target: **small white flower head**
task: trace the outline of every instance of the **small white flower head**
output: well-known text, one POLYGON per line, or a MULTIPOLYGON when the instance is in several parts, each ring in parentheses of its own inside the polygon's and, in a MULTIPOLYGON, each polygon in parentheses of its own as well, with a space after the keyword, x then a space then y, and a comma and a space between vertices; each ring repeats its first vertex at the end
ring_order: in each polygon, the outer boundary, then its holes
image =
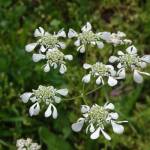
POLYGON ((33 143, 32 139, 28 138, 26 140, 24 139, 18 139, 16 143, 17 150, 41 150, 41 146, 37 143, 33 143))
POLYGON ((48 106, 46 111, 45 112, 45 117, 49 117, 51 116, 55 119, 56 119, 58 115, 56 107, 55 108, 54 103, 60 103, 61 101, 60 95, 62 96, 66 96, 68 94, 68 90, 66 89, 60 89, 58 90, 56 89, 52 86, 44 86, 40 85, 37 90, 32 90, 32 92, 27 92, 21 95, 20 97, 23 102, 26 103, 30 100, 33 103, 35 103, 30 107, 29 112, 30 116, 35 116, 39 114, 40 110, 40 105, 41 107, 46 106, 48 106))
POLYGON ((143 69, 148 65, 146 64, 150 63, 150 55, 145 55, 142 57, 141 57, 137 54, 137 50, 133 45, 131 46, 126 49, 126 53, 121 52, 123 51, 118 51, 118 57, 116 56, 112 56, 109 58, 109 62, 113 63, 116 62, 119 64, 117 66, 119 69, 118 73, 117 71, 118 78, 125 78, 126 74, 126 71, 132 71, 133 73, 133 77, 135 82, 140 83, 144 82, 143 81, 143 79, 142 74, 150 76, 150 74, 146 72, 142 72, 142 68, 143 69))
POLYGON ((113 44, 114 46, 127 44, 131 45, 132 41, 128 39, 124 39, 126 36, 127 35, 123 32, 118 31, 117 33, 103 32, 98 33, 101 39, 103 39, 105 42, 113 44))
POLYGON ((74 45, 78 47, 77 50, 78 51, 81 53, 84 53, 86 49, 86 45, 90 44, 91 45, 97 45, 97 47, 101 49, 102 47, 103 49, 104 45, 102 41, 100 41, 100 40, 97 34, 96 34, 92 31, 92 27, 90 23, 88 21, 85 26, 83 26, 81 30, 83 32, 79 33, 78 33, 72 29, 69 29, 68 36, 69 38, 73 38, 76 37, 77 39, 74 43, 74 45))
POLYGON ((47 32, 41 27, 40 27, 36 29, 34 33, 34 36, 38 38, 38 40, 34 43, 27 44, 25 48, 26 51, 29 52, 33 51, 36 48, 40 50, 38 51, 43 53, 47 51, 47 49, 59 48, 64 49, 66 47, 64 43, 59 41, 59 38, 62 37, 66 37, 66 34, 64 30, 63 29, 61 30, 56 34, 57 33, 52 34, 48 32, 47 32))
POLYGON ((98 85, 102 84, 104 85, 105 83, 103 77, 104 79, 105 77, 109 80, 107 81, 110 86, 114 86, 116 85, 118 81, 116 79, 115 74, 116 76, 116 71, 115 71, 113 66, 111 65, 106 65, 100 62, 96 62, 96 63, 92 65, 88 64, 85 64, 83 65, 84 69, 90 69, 89 74, 85 75, 82 79, 83 82, 85 83, 89 83, 91 79, 91 75, 92 76, 96 78, 96 84, 98 85))
POLYGON ((81 112, 83 116, 84 117, 79 118, 76 123, 72 124, 72 130, 76 132, 82 131, 81 130, 84 124, 87 124, 86 131, 86 133, 90 132, 91 135, 90 136, 91 139, 97 139, 100 135, 101 132, 107 140, 111 140, 111 137, 104 131, 106 126, 108 126, 110 123, 113 129, 114 133, 121 134, 123 133, 124 129, 124 127, 119 123, 126 122, 128 121, 117 121, 118 117, 119 117, 118 113, 114 112, 111 111, 114 110, 114 105, 111 103, 107 103, 103 106, 100 106, 96 104, 92 105, 92 107, 90 107, 86 105, 82 105, 81 108, 81 112))

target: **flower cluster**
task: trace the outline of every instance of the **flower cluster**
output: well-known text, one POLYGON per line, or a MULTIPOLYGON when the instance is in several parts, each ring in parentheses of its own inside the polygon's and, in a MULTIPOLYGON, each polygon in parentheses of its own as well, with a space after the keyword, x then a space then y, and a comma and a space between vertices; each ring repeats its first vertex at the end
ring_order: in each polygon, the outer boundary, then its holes
POLYGON ((46 111, 45 112, 45 117, 50 117, 52 115, 53 118, 56 119, 58 115, 57 110, 53 103, 60 103, 61 101, 61 97, 60 99, 59 95, 66 96, 68 94, 68 90, 66 89, 60 89, 58 90, 56 89, 52 86, 44 86, 40 85, 37 90, 32 90, 32 92, 27 92, 23 94, 20 96, 22 101, 25 103, 26 103, 30 100, 33 103, 35 103, 30 107, 29 112, 30 116, 34 116, 39 114, 40 110, 40 104, 46 106, 44 105, 48 106, 46 111))
POLYGON ((92 31, 92 27, 90 23, 88 22, 87 21, 86 25, 81 28, 81 30, 82 32, 78 34, 75 30, 71 29, 69 29, 68 36, 69 38, 73 38, 76 37, 77 39, 74 43, 74 45, 78 47, 77 50, 78 51, 81 53, 84 53, 86 49, 87 44, 96 45, 97 45, 97 47, 101 49, 102 47, 103 49, 104 45, 99 36, 99 34, 95 33, 92 31))
POLYGON ((26 140, 24 139, 18 139, 16 143, 17 150, 40 150, 41 148, 41 146, 37 143, 33 143, 32 139, 28 138, 26 140))
POLYGON ((50 67, 52 67, 55 69, 59 67, 59 71, 62 75, 63 74, 67 71, 66 63, 65 60, 70 60, 70 62, 73 58, 73 56, 71 55, 64 55, 63 52, 60 51, 59 48, 64 49, 66 48, 65 43, 59 41, 59 37, 66 37, 66 34, 64 30, 63 29, 61 30, 56 34, 54 33, 53 35, 47 32, 46 33, 42 27, 40 27, 34 31, 34 36, 39 38, 37 42, 26 45, 25 50, 28 52, 30 52, 36 49, 38 49, 38 50, 35 54, 34 52, 32 58, 34 62, 38 62, 41 60, 45 60, 47 61, 45 65, 44 66, 44 70, 45 72, 49 72, 50 71, 50 67))
POLYGON ((140 75, 142 74, 150 76, 150 74, 146 72, 144 72, 140 71, 146 67, 149 62, 150 64, 150 55, 145 55, 142 57, 141 57, 137 54, 137 50, 133 45, 131 46, 126 49, 126 53, 121 52, 123 51, 118 51, 118 57, 116 56, 112 56, 109 58, 109 62, 113 63, 116 62, 118 63, 117 68, 119 69, 117 73, 121 80, 121 78, 125 78, 126 74, 126 71, 132 71, 133 73, 133 77, 135 82, 140 83, 144 82, 143 81, 143 77, 140 75))
POLYGON ((115 78, 116 72, 117 71, 115 71, 113 66, 111 65, 106 65, 100 62, 96 62, 96 63, 92 65, 88 64, 85 64, 83 65, 84 69, 90 69, 89 74, 85 75, 82 79, 83 82, 86 83, 90 82, 91 76, 98 78, 96 79, 96 83, 97 85, 102 84, 104 84, 104 82, 103 78, 106 77, 108 78, 108 84, 111 86, 115 86, 117 83, 116 76, 115 78))
POLYGON ((113 129, 114 133, 121 134, 123 133, 124 129, 124 127, 119 123, 128 122, 126 121, 117 121, 118 117, 119 117, 118 113, 114 112, 111 111, 114 110, 114 105, 111 103, 107 103, 103 106, 100 106, 96 104, 92 105, 92 107, 90 107, 86 105, 82 105, 81 110, 82 116, 84 117, 79 118, 76 123, 72 124, 72 130, 76 132, 80 132, 84 124, 84 123, 88 124, 87 128, 86 129, 86 133, 90 132, 91 135, 90 136, 91 139, 96 139, 100 136, 100 132, 102 133, 104 137, 108 140, 111 140, 111 137, 104 131, 106 126, 110 124, 111 124, 113 129))

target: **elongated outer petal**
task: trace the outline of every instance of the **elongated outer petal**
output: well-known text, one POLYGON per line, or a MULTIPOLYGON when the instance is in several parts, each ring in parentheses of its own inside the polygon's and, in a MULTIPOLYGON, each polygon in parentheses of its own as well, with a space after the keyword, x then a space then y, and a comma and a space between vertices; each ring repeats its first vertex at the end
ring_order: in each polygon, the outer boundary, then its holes
POLYGON ((51 116, 52 112, 52 105, 50 104, 45 112, 45 116, 46 118, 51 116))
POLYGON ((37 62, 43 59, 45 59, 45 55, 41 54, 33 54, 32 59, 34 62, 37 62))
POLYGON ((65 43, 61 42, 59 42, 58 45, 61 49, 65 49, 66 47, 65 43))
POLYGON ((147 63, 143 61, 141 62, 139 62, 140 67, 142 68, 146 68, 147 67, 147 63))
POLYGON ((136 54, 137 52, 137 50, 134 45, 130 46, 125 50, 130 54, 136 54))
POLYGON ((91 134, 90 138, 92 139, 96 139, 100 136, 100 132, 101 128, 99 127, 100 128, 96 129, 96 131, 91 134))
POLYGON ((71 55, 65 55, 64 57, 65 59, 70 61, 73 60, 73 56, 71 55))
POLYGON ((34 35, 36 37, 38 37, 43 36, 45 31, 44 30, 42 27, 39 27, 39 28, 35 30, 34 35))
POLYGON ((70 38, 77 37, 78 35, 76 31, 72 29, 69 29, 68 36, 70 38))
POLYGON ((113 121, 111 121, 112 127, 114 132, 118 134, 122 134, 124 131, 124 127, 122 125, 118 124, 113 121))
POLYGON ((82 79, 82 82, 87 83, 89 83, 91 78, 91 74, 89 74, 85 75, 82 79))
POLYGON ((84 69, 88 69, 92 67, 91 66, 90 64, 85 63, 83 66, 84 69))
POLYGON ((120 56, 125 54, 121 51, 116 52, 119 54, 117 55, 121 55, 120 56))
POLYGON ((101 39, 105 40, 106 41, 110 41, 111 33, 109 32, 101 32, 100 35, 101 39))
POLYGON ((82 105, 81 108, 81 112, 83 113, 87 113, 90 109, 90 107, 86 105, 82 105))
POLYGON ((61 64, 59 71, 62 75, 63 74, 67 71, 67 67, 63 64, 61 64))
POLYGON ((135 82, 138 83, 142 83, 143 82, 143 78, 141 74, 140 76, 140 73, 136 70, 134 70, 134 72, 133 77, 135 82))
POLYGON ((40 51, 44 53, 46 50, 46 49, 43 45, 40 47, 40 51))
POLYGON ((108 114, 112 117, 111 118, 115 120, 118 119, 119 116, 118 113, 114 112, 116 113, 113 112, 108 114))
POLYGON ((101 77, 99 76, 96 80, 96 84, 99 85, 100 85, 102 81, 101 82, 101 77))
POLYGON ((66 34, 64 30, 62 28, 57 34, 58 37, 64 37, 65 39, 66 35, 66 34))
POLYGON ((109 59, 109 62, 112 63, 116 62, 118 59, 119 58, 115 56, 111 56, 109 59))
POLYGON ((111 140, 111 138, 102 128, 101 131, 102 133, 105 138, 105 139, 110 140, 111 140))
POLYGON ((81 120, 73 124, 72 125, 71 127, 74 132, 80 132, 84 124, 84 119, 81 119, 81 120))
POLYGON ((50 71, 50 67, 49 64, 46 64, 44 68, 44 72, 49 72, 50 71))
POLYGON ((116 79, 110 76, 109 75, 108 84, 111 86, 115 86, 118 82, 116 79))
POLYGON ((60 103, 61 102, 61 98, 57 96, 54 96, 54 99, 56 103, 60 103))
POLYGON ((112 103, 106 103, 104 106, 105 110, 106 109, 114 110, 115 107, 114 106, 112 103))
POLYGON ((27 44, 25 47, 25 51, 30 52, 32 52, 35 48, 37 45, 37 43, 29 43, 31 44, 27 44))
POLYGON ((104 47, 104 43, 100 41, 97 41, 96 43, 98 48, 102 49, 104 47))
POLYGON ((24 93, 20 96, 21 100, 25 103, 27 103, 33 93, 29 92, 25 92, 27 93, 24 93))
POLYGON ((150 63, 150 55, 145 55, 140 59, 145 62, 150 63))
POLYGON ((86 46, 82 45, 81 46, 77 48, 77 51, 81 52, 79 53, 84 53, 85 51, 85 47, 86 46))
POLYGON ((68 89, 60 89, 55 92, 59 93, 59 94, 64 96, 68 95, 68 89))
POLYGON ((88 22, 87 22, 85 26, 82 27, 81 31, 84 32, 90 31, 92 28, 91 24, 88 22))
POLYGON ((38 115, 40 110, 40 106, 38 102, 37 102, 31 106, 29 110, 29 112, 30 116, 34 116, 38 115))
POLYGON ((123 69, 118 70, 117 75, 118 75, 118 79, 124 79, 126 75, 125 70, 125 68, 121 68, 123 69))
POLYGON ((53 108, 52 116, 55 120, 56 119, 58 115, 56 107, 52 104, 51 104, 53 108))
POLYGON ((81 41, 79 40, 81 39, 77 39, 74 43, 74 45, 78 47, 79 46, 80 46, 81 41))

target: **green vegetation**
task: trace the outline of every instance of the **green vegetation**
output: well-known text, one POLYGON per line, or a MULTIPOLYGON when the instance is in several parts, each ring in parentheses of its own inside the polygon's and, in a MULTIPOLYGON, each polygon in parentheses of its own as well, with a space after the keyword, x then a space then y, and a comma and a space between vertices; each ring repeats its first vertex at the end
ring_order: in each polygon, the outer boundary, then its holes
MULTIPOLYGON (((38 85, 52 85, 57 88, 66 87, 69 89, 69 97, 79 96, 82 86, 81 80, 84 74, 82 66, 84 61, 84 55, 77 53, 72 41, 68 40, 68 45, 64 53, 70 53, 74 56, 74 60, 68 66, 68 71, 64 76, 60 75, 57 70, 46 73, 41 70, 42 64, 32 62, 31 58, 31 54, 25 52, 24 49, 26 44, 34 41, 33 36, 33 32, 38 26, 42 26, 47 30, 51 32, 57 31, 64 27, 66 32, 70 27, 78 31, 87 21, 91 22, 95 31, 106 31, 115 32, 120 30, 126 33, 128 38, 132 40, 134 44, 138 49, 140 54, 150 54, 150 0, 75 0, 73 1, 67 0, 0 0, 0 150, 15 150, 16 139, 30 137, 36 142, 40 143, 45 150, 100 150, 149 150, 150 148, 150 94, 149 96, 150 81, 149 77, 145 77, 143 84, 139 85, 133 82, 132 76, 123 81, 117 86, 113 88, 108 87, 102 88, 91 94, 86 97, 89 105, 95 103, 103 105, 108 97, 116 106, 116 110, 120 113, 120 119, 130 121, 125 126, 125 131, 123 135, 115 135, 110 129, 109 133, 112 138, 110 142, 105 140, 102 135, 98 140, 91 140, 84 130, 79 133, 74 133, 71 129, 71 124, 75 122, 80 116, 80 105, 85 103, 79 98, 73 100, 62 102, 57 106, 59 117, 55 120, 51 118, 44 118, 42 111, 38 117, 29 117, 28 110, 31 104, 23 104, 19 99, 20 94, 26 91, 30 91, 33 89, 37 89, 38 85)), ((93 47, 88 50, 87 63, 92 63, 99 59, 106 63, 111 54, 112 48, 108 44, 105 48, 100 50, 93 47)), ((97 87, 94 82, 86 85, 86 91, 89 91, 97 87)), ((148 67, 146 72, 150 72, 150 67, 148 67)), ((123 47, 119 47, 114 50, 119 50, 123 47)))

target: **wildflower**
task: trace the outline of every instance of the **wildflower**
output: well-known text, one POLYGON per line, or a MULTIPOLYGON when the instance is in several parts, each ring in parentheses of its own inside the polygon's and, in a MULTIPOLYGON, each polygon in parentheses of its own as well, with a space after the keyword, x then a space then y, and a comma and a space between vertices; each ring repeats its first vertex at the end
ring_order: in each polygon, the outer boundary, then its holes
POLYGON ((47 32, 41 27, 40 27, 36 29, 34 33, 34 36, 38 38, 38 40, 34 43, 27 44, 25 47, 25 49, 27 52, 31 52, 32 51, 36 48, 38 49, 39 47, 39 52, 42 52, 43 53, 47 51, 47 49, 59 48, 64 49, 65 49, 66 45, 65 47, 65 43, 59 41, 59 38, 62 37, 66 37, 66 34, 64 30, 62 29, 56 34, 57 33, 52 34, 48 32, 47 32))
POLYGON ((32 139, 28 138, 26 140, 24 139, 18 139, 16 143, 17 150, 40 150, 41 148, 41 146, 37 143, 33 143, 32 139))
POLYGON ((113 44, 114 46, 128 44, 130 45, 132 42, 131 40, 127 39, 125 39, 126 35, 124 32, 122 32, 118 31, 117 33, 103 32, 98 33, 98 34, 102 40, 103 39, 105 42, 113 44))
POLYGON ((77 32, 72 29, 69 29, 68 36, 70 38, 76 37, 77 39, 74 43, 74 45, 78 47, 77 50, 78 51, 81 53, 84 53, 86 48, 86 45, 89 44, 93 45, 97 45, 98 48, 103 48, 104 46, 103 42, 101 41, 100 40, 97 35, 98 34, 93 33, 91 24, 88 21, 85 26, 83 26, 81 30, 82 32, 78 34, 77 32))
POLYGON ((35 103, 30 107, 29 112, 30 116, 34 116, 39 114, 40 110, 40 104, 43 108, 43 106, 48 106, 46 111, 45 112, 45 117, 50 117, 52 115, 53 118, 56 119, 58 115, 56 107, 55 108, 54 103, 60 103, 61 101, 61 97, 60 99, 59 95, 66 96, 68 94, 68 90, 66 89, 60 89, 58 90, 56 89, 52 86, 44 86, 40 85, 37 90, 32 90, 32 92, 26 92, 20 96, 21 100, 25 103, 26 103, 30 100, 33 103, 35 103))
POLYGON ((83 117, 79 118, 76 123, 72 124, 72 130, 76 132, 80 132, 82 128, 85 123, 89 125, 86 128, 86 133, 90 132, 91 133, 90 138, 93 139, 97 139, 100 135, 101 132, 107 140, 111 140, 111 137, 104 131, 106 126, 108 126, 110 123, 113 129, 114 133, 121 134, 123 133, 124 129, 124 127, 119 123, 128 122, 126 121, 117 121, 118 117, 119 117, 118 113, 110 111, 114 110, 114 105, 111 103, 107 103, 103 106, 100 106, 96 104, 92 105, 92 107, 90 107, 86 105, 82 105, 81 108, 81 112, 83 117))
POLYGON ((150 55, 145 55, 142 57, 141 57, 137 54, 137 50, 133 45, 131 46, 126 49, 126 53, 121 52, 123 51, 118 51, 118 57, 114 56, 112 56, 109 58, 109 62, 113 63, 116 62, 118 63, 117 68, 118 66, 119 70, 117 73, 119 77, 117 78, 123 78, 121 79, 125 78, 126 74, 126 70, 127 72, 128 70, 133 72, 133 77, 134 81, 138 83, 142 83, 143 82, 143 78, 142 75, 146 75, 150 76, 150 74, 146 72, 144 72, 140 71, 146 67, 149 62, 150 64, 150 55))
POLYGON ((116 71, 115 71, 113 66, 111 65, 106 65, 100 62, 96 62, 96 63, 92 65, 88 64, 84 64, 83 67, 85 69, 90 69, 89 74, 85 75, 82 79, 83 82, 85 83, 89 83, 91 79, 91 76, 93 76, 97 78, 96 81, 96 83, 97 85, 104 84, 104 82, 103 77, 107 77, 108 79, 108 84, 111 86, 115 86, 117 84, 117 80, 115 79, 116 71))
POLYGON ((41 60, 46 60, 47 62, 44 66, 44 72, 48 72, 50 71, 50 67, 53 67, 55 69, 58 67, 60 67, 59 71, 62 75, 63 74, 67 71, 67 68, 65 64, 66 64, 65 60, 67 60, 71 61, 73 58, 73 56, 71 55, 64 55, 61 51, 56 48, 54 49, 48 49, 48 50, 45 55, 43 54, 33 54, 33 57, 32 58, 34 62, 37 62, 41 60))

